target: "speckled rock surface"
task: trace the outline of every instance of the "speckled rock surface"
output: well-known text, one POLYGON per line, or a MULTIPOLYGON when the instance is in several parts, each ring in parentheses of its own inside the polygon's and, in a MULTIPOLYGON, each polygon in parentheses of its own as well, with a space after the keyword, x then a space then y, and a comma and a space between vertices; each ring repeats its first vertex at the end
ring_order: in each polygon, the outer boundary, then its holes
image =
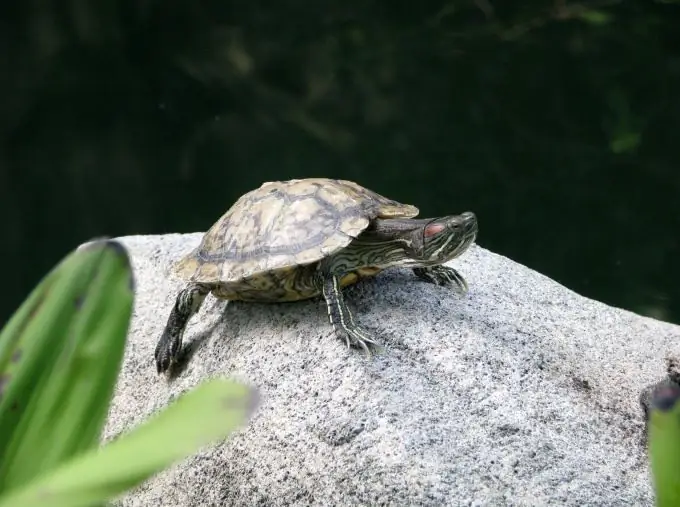
POLYGON ((155 373, 153 351, 182 282, 168 275, 169 264, 198 243, 201 234, 121 237, 131 255, 137 281, 137 295, 124 364, 105 432, 107 440, 141 422, 178 395, 212 376, 234 377, 260 388, 261 405, 249 425, 225 442, 202 451, 167 470, 117 502, 123 506, 434 505, 654 505, 642 436, 644 424, 638 401, 639 391, 664 375, 664 358, 680 348, 680 327, 645 318, 582 297, 534 271, 477 246, 452 263, 470 283, 468 296, 420 281, 407 270, 391 270, 345 291, 360 323, 381 333, 385 351, 371 360, 333 337, 322 300, 273 305, 219 302, 210 296, 186 329, 185 338, 197 350, 180 375, 170 383, 155 373))

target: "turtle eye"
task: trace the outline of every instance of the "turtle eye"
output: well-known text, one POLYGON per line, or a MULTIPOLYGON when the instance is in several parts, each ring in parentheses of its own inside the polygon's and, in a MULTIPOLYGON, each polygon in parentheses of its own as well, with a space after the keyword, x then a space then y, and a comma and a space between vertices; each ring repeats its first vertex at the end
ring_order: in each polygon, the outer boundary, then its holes
POLYGON ((437 223, 431 223, 426 226, 424 232, 424 237, 428 238, 440 233, 441 232, 445 229, 445 226, 441 224, 437 223))

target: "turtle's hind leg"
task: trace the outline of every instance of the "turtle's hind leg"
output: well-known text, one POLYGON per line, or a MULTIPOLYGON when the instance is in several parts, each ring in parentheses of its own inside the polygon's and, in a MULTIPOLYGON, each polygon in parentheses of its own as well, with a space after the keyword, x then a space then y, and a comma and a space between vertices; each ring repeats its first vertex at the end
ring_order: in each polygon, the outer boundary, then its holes
POLYGON ((324 298, 326 300, 329 318, 331 324, 337 337, 344 340, 348 346, 357 348, 361 347, 366 353, 370 355, 370 350, 369 346, 377 344, 371 334, 356 324, 350 310, 346 304, 341 290, 339 278, 335 275, 331 274, 325 274, 319 280, 324 298))
POLYGON ((433 266, 413 268, 413 272, 417 277, 430 283, 443 286, 450 285, 454 285, 460 293, 464 295, 468 292, 468 286, 466 281, 462 275, 455 269, 444 265, 435 265, 433 266))
POLYGON ((182 337, 188 320, 198 311, 205 298, 210 291, 210 287, 203 284, 189 283, 186 287, 181 290, 177 296, 174 306, 170 314, 163 332, 155 350, 155 357, 157 372, 160 373, 167 371, 170 367, 176 361, 181 349, 182 341, 182 337))

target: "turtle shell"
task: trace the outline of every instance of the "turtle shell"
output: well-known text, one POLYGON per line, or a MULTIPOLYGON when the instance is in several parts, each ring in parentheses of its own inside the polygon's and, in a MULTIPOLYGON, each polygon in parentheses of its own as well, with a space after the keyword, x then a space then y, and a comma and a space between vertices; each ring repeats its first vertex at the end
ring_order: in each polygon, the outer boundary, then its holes
POLYGON ((266 272, 314 263, 346 246, 376 218, 409 218, 417 216, 419 210, 415 207, 389 199, 350 181, 321 178, 311 178, 276 182, 268 182, 240 197, 228 211, 207 231, 198 247, 175 264, 174 271, 178 276, 191 281, 206 283, 224 283, 235 282, 266 272))

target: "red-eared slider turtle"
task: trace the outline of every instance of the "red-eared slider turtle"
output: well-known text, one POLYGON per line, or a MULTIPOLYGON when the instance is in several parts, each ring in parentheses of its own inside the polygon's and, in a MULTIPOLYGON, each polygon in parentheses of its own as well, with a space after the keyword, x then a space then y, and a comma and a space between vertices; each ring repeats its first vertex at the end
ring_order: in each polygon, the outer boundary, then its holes
POLYGON ((208 292, 221 299, 260 302, 296 301, 322 295, 326 301, 329 317, 336 334, 349 345, 366 349, 375 342, 371 334, 357 325, 344 301, 341 289, 363 277, 374 275, 383 269, 395 266, 411 267, 418 278, 441 285, 453 284, 466 293, 468 284, 456 270, 441 264, 460 255, 474 242, 478 229, 476 216, 470 212, 438 218, 415 219, 419 211, 416 207, 391 200, 350 181, 319 178, 269 182, 243 196, 207 231, 198 247, 177 263, 173 271, 188 282, 179 293, 155 352, 158 373, 167 370, 179 355, 185 326, 190 317, 197 312, 208 292))

